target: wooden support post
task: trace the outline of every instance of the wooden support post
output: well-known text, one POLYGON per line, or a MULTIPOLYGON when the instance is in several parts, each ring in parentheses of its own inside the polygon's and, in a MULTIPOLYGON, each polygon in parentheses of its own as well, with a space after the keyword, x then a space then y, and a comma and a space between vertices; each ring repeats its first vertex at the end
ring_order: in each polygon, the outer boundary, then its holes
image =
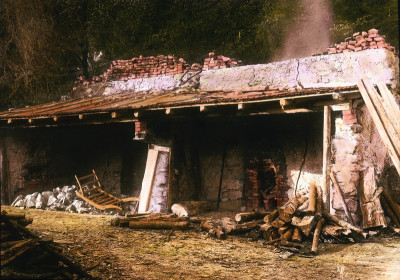
POLYGON ((330 178, 331 178, 336 191, 340 199, 346 215, 350 223, 350 224, 354 226, 354 222, 350 212, 346 203, 344 197, 343 193, 336 179, 336 177, 333 171, 330 174, 330 178))
POLYGON ((329 211, 330 207, 330 181, 329 176, 331 168, 331 114, 332 110, 330 106, 324 106, 323 134, 323 171, 322 169, 323 174, 321 183, 323 195, 323 200, 325 208, 329 211))

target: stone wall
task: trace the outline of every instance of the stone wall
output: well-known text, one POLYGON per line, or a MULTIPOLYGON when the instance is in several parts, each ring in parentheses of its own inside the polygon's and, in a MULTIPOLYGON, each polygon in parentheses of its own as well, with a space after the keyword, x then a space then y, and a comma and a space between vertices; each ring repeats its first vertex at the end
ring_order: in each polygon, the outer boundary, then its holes
MULTIPOLYGON (((20 194, 24 195, 38 191, 51 190, 55 187, 76 184, 74 175, 83 176, 89 174, 94 168, 105 190, 114 194, 121 194, 121 188, 129 194, 129 192, 136 193, 140 189, 144 171, 142 167, 137 169, 137 174, 124 169, 134 166, 135 157, 123 159, 124 149, 132 140, 134 132, 133 125, 103 125, 101 126, 91 126, 51 128, 14 129, 5 131, 4 139, 4 148, 6 152, 7 170, 1 170, 7 174, 9 191, 9 201, 3 201, 7 204, 20 194), (122 174, 127 176, 125 181, 121 180, 122 174), (140 177, 140 181, 135 181, 132 177, 140 177)), ((136 146, 139 153, 147 152, 147 146, 136 146)))
POLYGON ((216 207, 221 179, 222 158, 225 157, 219 206, 221 210, 229 210, 240 211, 246 204, 246 192, 245 188, 246 170, 249 166, 252 159, 263 160, 270 159, 276 168, 280 191, 278 193, 279 202, 283 203, 294 194, 294 186, 297 180, 307 141, 308 145, 305 161, 298 185, 298 192, 304 189, 308 189, 310 182, 319 182, 322 175, 322 113, 314 114, 286 115, 278 115, 241 118, 229 120, 220 120, 199 121, 178 126, 177 129, 185 140, 180 140, 177 144, 180 150, 176 167, 179 179, 179 197, 176 202, 197 199, 206 200, 216 207), (196 165, 190 152, 194 146, 198 152, 199 180, 201 186, 195 186, 192 167, 196 165))
POLYGON ((394 87, 398 82, 399 77, 398 62, 398 58, 390 51, 383 49, 372 49, 359 52, 334 54, 295 59, 274 63, 244 66, 232 68, 205 71, 200 74, 200 89, 205 90, 230 90, 258 86, 266 86, 270 85, 286 87, 295 87, 300 85, 306 87, 317 87, 347 85, 352 85, 356 84, 359 78, 365 76, 371 79, 372 83, 383 82, 390 84, 394 87))

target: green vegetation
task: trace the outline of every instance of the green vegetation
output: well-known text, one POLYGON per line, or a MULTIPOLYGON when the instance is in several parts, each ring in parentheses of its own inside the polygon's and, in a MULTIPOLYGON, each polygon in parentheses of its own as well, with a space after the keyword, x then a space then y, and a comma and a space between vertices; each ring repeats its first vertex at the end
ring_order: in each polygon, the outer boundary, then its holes
MULTIPOLYGON (((269 62, 280 47, 286 32, 301 19, 298 9, 300 0, 105 0, 1 0, 0 8, 0 109, 41 103, 53 100, 57 100, 71 90, 74 81, 80 74, 89 77, 103 72, 113 59, 125 59, 141 55, 173 54, 184 58, 188 63, 200 62, 210 51, 240 59, 246 64, 269 62)), ((339 42, 356 31, 367 30, 374 27, 387 36, 387 40, 398 49, 398 21, 396 0, 365 0, 361 1, 332 0, 334 15, 333 37, 335 42, 339 42)))

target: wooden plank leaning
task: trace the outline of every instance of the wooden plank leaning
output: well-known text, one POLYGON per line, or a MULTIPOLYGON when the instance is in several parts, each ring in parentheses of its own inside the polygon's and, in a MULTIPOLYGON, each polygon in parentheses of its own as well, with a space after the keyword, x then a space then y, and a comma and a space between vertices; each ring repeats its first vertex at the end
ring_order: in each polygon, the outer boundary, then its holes
POLYGON ((396 151, 393 144, 390 139, 384 127, 382 122, 379 117, 378 113, 377 113, 373 104, 370 98, 362 80, 358 80, 358 87, 365 103, 375 125, 388 152, 398 173, 400 174, 400 160, 399 156, 396 151))
POLYGON ((394 146, 394 148, 398 156, 400 156, 400 130, 396 130, 395 125, 394 127, 393 117, 388 110, 387 106, 383 104, 383 99, 379 95, 375 88, 372 84, 368 79, 363 79, 363 82, 367 90, 369 96, 377 113, 383 124, 388 135, 394 146))

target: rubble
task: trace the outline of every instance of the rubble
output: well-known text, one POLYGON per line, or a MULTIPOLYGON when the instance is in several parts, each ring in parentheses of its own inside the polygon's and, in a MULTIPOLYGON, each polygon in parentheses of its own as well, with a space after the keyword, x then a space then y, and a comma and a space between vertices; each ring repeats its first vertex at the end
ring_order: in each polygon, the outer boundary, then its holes
MULTIPOLYGON (((169 75, 181 74, 190 69, 190 67, 183 58, 179 58, 171 55, 164 56, 165 55, 153 56, 145 57, 141 56, 126 60, 118 60, 112 61, 110 68, 108 69, 102 74, 98 76, 94 76, 90 81, 87 80, 81 75, 75 83, 77 85, 89 86, 90 84, 111 81, 125 81, 131 79, 154 77, 169 75)), ((195 65, 194 68, 196 69, 199 67, 195 65)))
POLYGON ((367 32, 363 31, 354 33, 351 37, 347 37, 344 42, 337 44, 331 45, 325 52, 321 53, 316 53, 312 54, 313 56, 325 54, 331 54, 349 52, 355 52, 364 50, 369 49, 388 49, 388 50, 398 54, 395 49, 395 47, 386 42, 386 35, 381 35, 377 29, 371 29, 367 32))
POLYGON ((217 69, 231 68, 234 67, 239 66, 243 63, 239 60, 233 59, 226 57, 222 55, 215 55, 215 53, 210 51, 209 56, 209 57, 204 59, 204 61, 202 69, 203 71, 217 69))
POLYGON ((74 184, 70 186, 58 187, 53 189, 53 191, 44 191, 40 193, 36 192, 25 196, 21 195, 18 196, 11 205, 15 207, 29 208, 33 208, 47 210, 62 211, 66 211, 76 213, 106 214, 113 214, 116 212, 110 211, 102 211, 90 205, 78 197, 77 197, 75 192, 77 188, 74 184))

